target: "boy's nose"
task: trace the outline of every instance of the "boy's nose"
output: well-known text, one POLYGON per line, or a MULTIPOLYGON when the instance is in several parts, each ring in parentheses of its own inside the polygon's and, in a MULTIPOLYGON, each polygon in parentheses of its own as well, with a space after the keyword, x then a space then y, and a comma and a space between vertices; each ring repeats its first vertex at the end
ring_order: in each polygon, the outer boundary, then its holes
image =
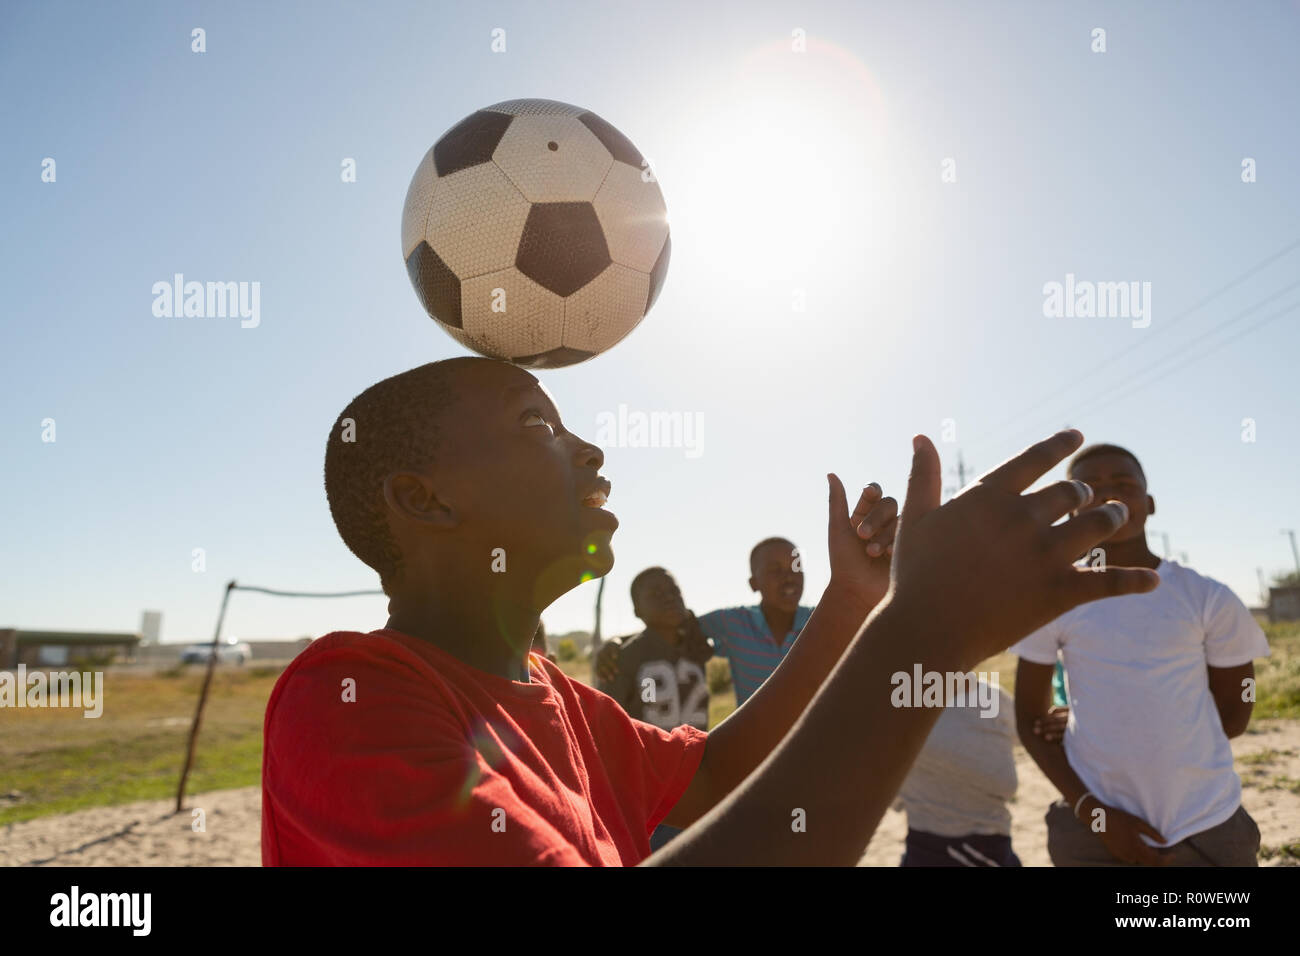
POLYGON ((590 467, 598 470, 604 463, 603 453, 599 447, 582 439, 578 439, 579 444, 575 451, 574 462, 581 467, 590 467))

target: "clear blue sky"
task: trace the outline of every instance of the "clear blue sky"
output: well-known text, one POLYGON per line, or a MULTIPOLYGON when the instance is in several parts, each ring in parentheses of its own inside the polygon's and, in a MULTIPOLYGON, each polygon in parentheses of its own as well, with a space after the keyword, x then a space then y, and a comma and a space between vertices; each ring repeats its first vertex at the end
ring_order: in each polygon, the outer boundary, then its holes
MULTIPOLYGON (((1298 247, 1189 313, 1206 296, 1300 238, 1300 7, 1295 3, 1093 3, 221 4, 20 3, 0 5, 0 268, 7 297, 0 357, 0 627, 136 630, 142 608, 164 611, 164 641, 209 637, 225 580, 292 590, 364 589, 376 580, 340 543, 329 517, 321 480, 325 436, 342 405, 376 379, 462 350, 423 314, 398 249, 402 200, 416 161, 446 128, 476 108, 516 96, 558 99, 591 108, 626 132, 655 163, 673 230, 673 262, 655 310, 633 335, 598 360, 542 375, 572 430, 593 438, 598 414, 619 408, 702 414, 703 455, 688 459, 681 449, 607 448, 617 561, 606 591, 607 634, 634 630, 627 584, 646 565, 669 566, 696 612, 749 601, 747 552, 759 538, 780 533, 805 548, 810 604, 825 585, 825 472, 902 493, 913 432, 942 437, 943 419, 954 419, 957 442, 939 444, 947 467, 961 454, 979 472, 1063 423, 1132 448, 1144 462, 1159 509, 1152 522, 1194 566, 1256 602, 1256 575, 1292 565, 1282 528, 1299 527, 1298 310, 1252 329, 1251 325, 1300 299, 1297 288, 1232 321, 1300 276, 1298 247), (237 320, 155 318, 151 286, 179 272, 192 279, 261 282, 261 326, 242 330, 237 320), (1127 319, 1044 318, 1042 286, 1070 273, 1082 280, 1151 282, 1151 327, 1136 330, 1127 319), (190 52, 192 28, 206 29, 207 53, 190 52), (344 157, 357 160, 358 182, 339 181, 344 157), (490 52, 492 28, 506 29, 507 52, 490 52), (1241 182, 1242 158, 1256 159, 1258 182, 1241 182), (807 53, 791 52, 791 29, 807 31, 807 53), (41 182, 43 158, 57 160, 57 182, 41 182), (1093 27, 1106 29, 1106 53, 1091 52, 1093 27), (206 548, 207 572, 191 571, 193 548, 206 548), (955 159, 957 182, 940 182, 943 159, 955 159), (56 420, 57 442, 41 442, 44 418, 56 420), (1242 419, 1255 419, 1258 440, 1242 442, 1242 419)), ((226 633, 256 640, 382 626, 384 600, 296 601, 237 595, 226 633)), ((543 618, 551 632, 590 627, 595 583, 560 600, 543 618)))

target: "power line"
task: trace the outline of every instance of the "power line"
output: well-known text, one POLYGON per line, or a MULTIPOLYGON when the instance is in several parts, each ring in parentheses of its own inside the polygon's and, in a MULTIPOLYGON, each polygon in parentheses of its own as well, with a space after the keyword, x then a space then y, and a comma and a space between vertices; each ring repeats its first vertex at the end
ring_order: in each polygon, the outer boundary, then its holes
MULTIPOLYGON (((1170 327, 1259 272, 1266 267, 1300 246, 1300 237, 1276 252, 1260 261, 1174 316, 1153 332, 1145 336, 1137 343, 1111 356, 1037 401, 1026 405, 1009 419, 985 434, 982 440, 987 441, 1000 435, 1012 426, 1018 423, 1028 414, 1066 393, 1080 381, 1088 379, 1097 372, 1109 368, 1118 360, 1132 354, 1135 350, 1151 340, 1161 331, 1170 327)), ((1293 286, 1289 286, 1275 294, 1280 294, 1293 286)))
MULTIPOLYGON (((1089 401, 1086 411, 1093 412, 1131 395, 1166 377, 1173 372, 1213 353, 1229 343, 1273 320, 1294 310, 1300 303, 1293 303, 1286 307, 1241 330, 1237 335, 1229 337, 1215 344, 1210 350, 1181 363, 1177 363, 1159 374, 1149 378, 1099 404, 1089 401)), ((1220 333, 1229 326, 1250 314, 1282 292, 1300 285, 1299 279, 1278 292, 1270 295, 1243 310, 1227 321, 1197 336, 1152 362, 1143 372, 1149 371, 1174 358, 1208 337, 1220 333)), ((1048 421, 1050 416, 1044 416, 1034 420, 1039 423, 1048 421)), ((1055 420, 1060 416, 1052 414, 1049 420, 1055 420)))
POLYGON ((1087 409, 1090 413, 1105 408, 1146 388, 1178 370, 1216 353, 1221 348, 1231 342, 1241 338, 1274 320, 1300 308, 1300 302, 1296 302, 1240 330, 1237 334, 1217 343, 1211 348, 1169 368, 1158 375, 1139 383, 1132 388, 1111 397, 1105 401, 1098 404, 1089 404, 1087 409))

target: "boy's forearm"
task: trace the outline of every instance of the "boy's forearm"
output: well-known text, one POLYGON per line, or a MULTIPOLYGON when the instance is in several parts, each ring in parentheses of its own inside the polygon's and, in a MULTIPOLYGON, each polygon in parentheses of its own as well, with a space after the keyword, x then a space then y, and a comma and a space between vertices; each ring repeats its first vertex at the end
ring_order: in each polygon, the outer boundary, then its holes
POLYGON ((1226 701, 1215 698, 1216 709, 1220 716, 1222 728, 1228 738, 1239 736, 1247 729, 1253 708, 1253 702, 1230 698, 1226 701))
POLYGON ((1037 766, 1062 795, 1063 799, 1073 807, 1081 796, 1086 792, 1086 787, 1069 764, 1063 743, 1050 742, 1032 732, 1031 719, 1023 722, 1018 722, 1018 732, 1023 745, 1037 766))
POLYGON ((710 732, 705 760, 715 804, 731 792, 770 755, 808 706, 857 634, 871 609, 838 590, 833 583, 827 589, 784 660, 764 683, 744 704, 710 732))
MULTIPOLYGON (((888 808, 940 713, 940 708, 895 708, 891 703, 894 673, 911 673, 914 665, 943 673, 964 671, 975 662, 961 660, 957 642, 944 635, 926 633, 916 620, 885 604, 875 611, 788 735, 761 765, 715 807, 647 863, 667 865, 855 865, 884 813, 888 808)), ((805 678, 796 667, 792 688, 805 678)))

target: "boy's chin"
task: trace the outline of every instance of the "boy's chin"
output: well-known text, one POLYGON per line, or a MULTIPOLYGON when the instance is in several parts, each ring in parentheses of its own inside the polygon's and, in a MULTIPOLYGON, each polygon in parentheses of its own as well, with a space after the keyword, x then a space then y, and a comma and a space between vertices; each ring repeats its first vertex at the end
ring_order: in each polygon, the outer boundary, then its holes
POLYGON ((578 553, 557 559, 542 573, 538 586, 544 606, 578 585, 608 574, 614 563, 610 532, 592 532, 586 536, 578 553))
POLYGON ((612 532, 600 531, 588 535, 583 548, 583 559, 584 567, 581 577, 585 580, 606 575, 612 569, 614 562, 614 553, 612 549, 612 532))

